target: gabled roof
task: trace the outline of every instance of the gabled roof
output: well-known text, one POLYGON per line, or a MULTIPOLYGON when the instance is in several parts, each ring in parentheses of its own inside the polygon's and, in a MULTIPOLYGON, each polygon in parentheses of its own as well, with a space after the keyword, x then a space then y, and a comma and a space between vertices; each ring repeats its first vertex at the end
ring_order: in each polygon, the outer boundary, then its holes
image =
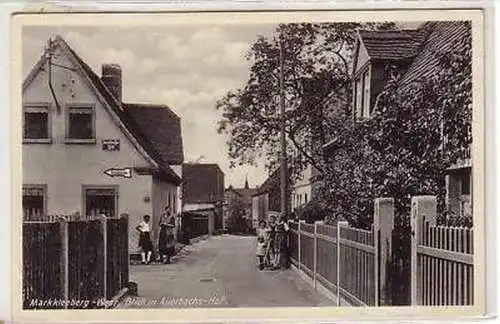
POLYGON ((416 56, 424 38, 423 32, 412 30, 413 31, 405 30, 375 31, 359 30, 359 38, 366 49, 369 57, 373 60, 401 60, 410 59, 416 56))
MULTIPOLYGON (((59 44, 64 51, 69 54, 71 59, 76 63, 84 75, 90 82, 92 86, 97 90, 104 100, 104 106, 110 108, 112 114, 115 114, 124 125, 126 129, 137 143, 158 166, 159 173, 170 181, 177 185, 181 183, 181 179, 169 166, 160 153, 161 149, 157 148, 158 143, 150 138, 151 134, 146 134, 145 129, 141 127, 141 123, 136 120, 133 115, 123 108, 122 103, 115 98, 99 77, 76 53, 66 42, 61 36, 55 36, 55 43, 59 44)), ((44 55, 30 73, 22 85, 24 90, 39 68, 41 68, 46 60, 44 55)))
POLYGON ((170 108, 164 105, 122 103, 124 109, 137 123, 147 137, 158 151, 162 158, 168 163, 172 165, 179 165, 183 163, 184 159, 181 132, 181 120, 170 108))

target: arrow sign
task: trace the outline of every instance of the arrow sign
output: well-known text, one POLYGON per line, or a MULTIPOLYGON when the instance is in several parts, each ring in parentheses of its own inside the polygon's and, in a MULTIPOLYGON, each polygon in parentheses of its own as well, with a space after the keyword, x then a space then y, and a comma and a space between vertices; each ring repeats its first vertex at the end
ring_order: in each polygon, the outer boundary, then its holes
POLYGON ((118 177, 131 178, 132 172, 133 171, 129 168, 111 168, 104 171, 105 174, 111 177, 118 177))

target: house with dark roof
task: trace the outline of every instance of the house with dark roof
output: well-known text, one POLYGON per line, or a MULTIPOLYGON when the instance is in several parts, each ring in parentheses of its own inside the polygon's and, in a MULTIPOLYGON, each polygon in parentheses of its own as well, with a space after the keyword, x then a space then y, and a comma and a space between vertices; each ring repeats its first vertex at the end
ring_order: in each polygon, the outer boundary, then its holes
MULTIPOLYGON (((270 175, 258 189, 256 193, 252 197, 252 219, 255 224, 262 220, 267 221, 269 216, 272 215, 278 216, 281 212, 281 168, 279 167, 274 171, 270 175)), ((290 206, 290 192, 292 188, 289 188, 289 191, 287 204, 290 206)))
POLYGON ((49 214, 64 215, 78 213, 86 218, 104 214, 108 217, 115 217, 125 213, 129 215, 129 252, 133 254, 138 252, 137 232, 134 228, 146 214, 151 215, 153 243, 157 241, 159 219, 165 207, 169 207, 175 214, 181 210, 180 189, 182 181, 181 167, 184 160, 180 118, 167 106, 136 103, 123 103, 122 98, 122 70, 118 64, 103 64, 100 76, 91 69, 63 38, 58 36, 50 39, 44 53, 23 82, 23 207, 25 219, 35 220, 42 215, 49 214))
POLYGON ((241 204, 245 210, 245 216, 248 220, 252 222, 252 226, 255 228, 257 225, 257 219, 252 219, 252 196, 258 192, 258 188, 250 188, 247 179, 243 188, 234 188, 233 186, 229 186, 225 191, 225 195, 223 211, 223 223, 225 227, 230 216, 230 211, 234 209, 230 208, 237 203, 241 203, 241 204))
MULTIPOLYGON (((359 120, 370 117, 377 105, 377 98, 384 88, 391 75, 388 74, 395 70, 400 75, 399 80, 398 93, 404 93, 415 82, 436 74, 439 68, 439 53, 460 45, 461 40, 465 39, 470 31, 467 23, 458 21, 448 22, 426 22, 415 30, 369 31, 359 31, 355 49, 352 69, 353 97, 353 118, 359 120), (393 69, 388 69, 389 65, 393 69)), ((471 214, 471 167, 470 148, 463 152, 463 158, 451 166, 446 177, 447 203, 450 210, 457 214, 471 214)), ((334 139, 324 146, 325 151, 333 152, 336 144, 334 139)))
POLYGON ((209 235, 216 229, 221 229, 223 225, 223 217, 222 208, 224 200, 224 173, 217 164, 209 163, 186 163, 182 165, 183 182, 182 187, 182 211, 187 212, 208 218, 209 224, 209 235))

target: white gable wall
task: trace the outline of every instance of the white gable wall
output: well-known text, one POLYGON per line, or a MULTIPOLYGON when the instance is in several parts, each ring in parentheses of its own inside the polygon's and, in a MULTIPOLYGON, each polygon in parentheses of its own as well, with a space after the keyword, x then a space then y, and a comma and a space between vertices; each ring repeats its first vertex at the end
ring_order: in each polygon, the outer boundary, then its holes
POLYGON ((361 41, 359 44, 359 48, 356 67, 355 72, 356 74, 362 67, 366 66, 365 65, 369 60, 368 52, 367 51, 363 43, 361 41))
MULTIPOLYGON (((137 250, 136 232, 134 228, 141 219, 144 214, 151 214, 153 203, 151 199, 153 183, 151 175, 138 175, 134 171, 131 178, 112 178, 103 173, 107 168, 138 167, 147 167, 151 166, 144 156, 140 153, 112 119, 84 77, 76 72, 57 67, 52 67, 52 83, 62 111, 58 112, 49 88, 47 69, 38 73, 23 93, 23 103, 49 103, 50 132, 52 136, 52 144, 23 144, 23 184, 44 184, 47 188, 46 207, 48 214, 68 214, 76 211, 83 212, 83 185, 102 186, 115 186, 119 187, 118 213, 129 213, 131 239, 129 243, 131 252, 137 250), (91 104, 95 106, 95 118, 96 144, 65 144, 67 105, 72 103, 91 104), (120 139, 120 151, 102 151, 102 139, 120 139)), ((54 60, 57 64, 75 68, 69 59, 61 55, 54 60)))

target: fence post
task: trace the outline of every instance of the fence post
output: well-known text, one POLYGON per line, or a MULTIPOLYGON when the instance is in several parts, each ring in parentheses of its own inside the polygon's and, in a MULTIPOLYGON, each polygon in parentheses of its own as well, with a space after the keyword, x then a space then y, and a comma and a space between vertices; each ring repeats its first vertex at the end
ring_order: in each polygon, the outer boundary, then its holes
POLYGON ((341 240, 340 229, 342 227, 347 227, 349 222, 345 221, 339 221, 341 222, 337 222, 337 284, 337 306, 341 306, 341 279, 340 281, 341 275, 341 269, 340 250, 341 246, 340 241, 341 240))
POLYGON ((429 221, 430 225, 435 225, 437 214, 436 210, 437 208, 436 196, 414 196, 411 201, 411 227, 412 231, 411 244, 411 305, 418 305, 422 299, 421 292, 421 287, 417 287, 419 281, 418 276, 421 276, 418 270, 418 247, 421 241, 421 232, 423 227, 424 221, 429 221))
POLYGON ((297 238, 298 244, 298 260, 297 264, 299 272, 301 269, 301 234, 300 236, 301 228, 301 222, 299 219, 298 224, 298 235, 297 233, 298 239, 297 238))
POLYGON ((103 269, 103 295, 102 297, 105 301, 107 298, 107 262, 108 258, 107 243, 107 218, 105 215, 101 215, 101 221, 103 233, 103 262, 104 260, 103 269))
POLYGON ((388 266, 392 260, 392 234, 394 227, 394 198, 376 198, 374 201, 374 228, 373 226, 375 242, 376 260, 377 264, 375 268, 376 275, 375 278, 376 292, 376 306, 384 306, 392 304, 388 285, 391 281, 388 271, 388 266))
POLYGON ((123 212, 120 216, 120 243, 121 241, 120 248, 120 271, 121 289, 129 282, 129 271, 130 259, 129 246, 128 237, 129 239, 128 226, 129 214, 123 212))
POLYGON ((314 222, 314 237, 313 242, 314 246, 313 259, 313 285, 316 290, 316 283, 317 277, 316 279, 317 265, 318 260, 317 255, 317 227, 318 223, 316 222, 314 222))
POLYGON ((59 222, 62 243, 61 246, 61 259, 60 263, 61 267, 61 284, 63 296, 64 304, 64 308, 66 309, 68 308, 69 292, 69 254, 68 223, 66 219, 62 218, 59 222))

